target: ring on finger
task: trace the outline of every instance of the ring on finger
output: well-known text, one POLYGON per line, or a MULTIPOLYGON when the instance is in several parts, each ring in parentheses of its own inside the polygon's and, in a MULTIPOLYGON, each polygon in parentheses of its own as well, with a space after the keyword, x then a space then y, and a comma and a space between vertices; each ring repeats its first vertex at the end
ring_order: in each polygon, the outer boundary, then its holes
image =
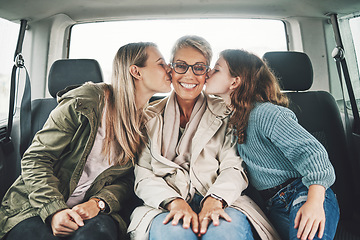
POLYGON ((209 220, 211 218, 207 217, 204 217, 203 220, 209 220))

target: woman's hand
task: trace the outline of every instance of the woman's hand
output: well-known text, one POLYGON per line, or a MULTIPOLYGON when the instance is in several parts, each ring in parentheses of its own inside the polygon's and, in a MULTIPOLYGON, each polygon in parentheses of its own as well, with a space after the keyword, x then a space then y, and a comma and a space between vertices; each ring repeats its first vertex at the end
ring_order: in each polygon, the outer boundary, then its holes
POLYGON ((78 205, 75 206, 71 209, 74 211, 78 214, 80 215, 80 216, 83 220, 87 220, 97 216, 100 210, 97 204, 96 200, 92 199, 88 200, 88 201, 78 205))
POLYGON ((74 211, 70 209, 66 209, 58 212, 53 215, 51 221, 51 226, 53 233, 54 236, 64 237, 70 235, 80 227, 84 225, 83 221, 80 215, 74 211))
POLYGON ((165 224, 167 224, 172 218, 172 225, 175 226, 177 225, 180 219, 183 219, 183 228, 188 229, 192 224, 192 229, 194 233, 198 233, 198 226, 199 226, 197 214, 193 211, 189 205, 185 200, 179 198, 174 200, 166 206, 167 208, 170 212, 165 218, 163 222, 165 224))
POLYGON ((294 224, 294 228, 298 228, 297 238, 304 240, 308 239, 312 240, 318 230, 318 237, 322 238, 324 232, 325 226, 325 212, 323 206, 325 195, 325 188, 320 185, 311 185, 309 188, 307 200, 297 213, 294 224))
POLYGON ((201 212, 199 213, 200 229, 199 236, 203 235, 206 233, 208 226, 211 221, 213 222, 214 226, 218 226, 219 224, 219 218, 221 217, 225 219, 226 221, 230 222, 231 220, 230 216, 224 211, 222 202, 221 201, 209 196, 205 199, 201 212))

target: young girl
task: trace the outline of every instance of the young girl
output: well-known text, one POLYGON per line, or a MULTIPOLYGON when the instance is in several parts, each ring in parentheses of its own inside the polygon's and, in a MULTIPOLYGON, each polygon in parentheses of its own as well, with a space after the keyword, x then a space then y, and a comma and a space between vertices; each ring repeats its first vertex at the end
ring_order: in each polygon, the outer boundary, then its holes
POLYGON ((49 240, 66 239, 76 240, 83 239, 127 239, 126 233, 127 227, 119 213, 120 209, 126 208, 125 201, 133 190, 133 164, 144 138, 142 132, 142 108, 154 93, 170 91, 170 70, 154 43, 131 43, 120 48, 114 58, 111 85, 103 83, 99 84, 87 83, 81 86, 68 88, 58 93, 58 105, 51 113, 43 128, 35 136, 31 145, 25 153, 21 163, 22 174, 10 188, 2 201, 0 209, 0 239, 14 240, 19 239, 49 240))
POLYGON ((275 226, 283 239, 319 239, 333 239, 339 217, 339 210, 336 198, 330 187, 335 182, 335 173, 324 148, 314 137, 298 124, 295 114, 287 108, 288 100, 285 95, 281 93, 278 81, 266 64, 257 56, 243 50, 224 50, 221 54, 214 68, 210 73, 206 85, 206 93, 215 94, 223 98, 227 105, 233 112, 230 122, 236 130, 239 154, 246 163, 251 184, 260 192, 266 202, 269 218, 275 226))

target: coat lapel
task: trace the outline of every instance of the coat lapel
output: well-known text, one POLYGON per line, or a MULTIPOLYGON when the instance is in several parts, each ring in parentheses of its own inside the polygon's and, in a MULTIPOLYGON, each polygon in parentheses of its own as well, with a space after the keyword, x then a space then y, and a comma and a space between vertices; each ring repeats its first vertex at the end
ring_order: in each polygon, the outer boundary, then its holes
MULTIPOLYGON (((191 163, 197 159, 199 155, 206 145, 217 132, 223 123, 223 118, 227 117, 227 114, 225 114, 226 107, 222 100, 217 98, 209 98, 206 94, 205 96, 207 99, 207 109, 202 117, 195 134, 192 140, 192 150, 191 163)), ((151 136, 149 141, 151 153, 153 158, 166 165, 171 167, 180 168, 180 166, 172 161, 166 158, 161 155, 161 148, 162 134, 167 134, 163 132, 163 125, 162 112, 165 106, 167 99, 163 99, 155 105, 149 108, 148 115, 149 119, 146 124, 148 135, 151 136)))
POLYGON ((162 134, 166 134, 167 133, 163 133, 163 123, 162 119, 158 119, 156 118, 161 118, 161 115, 158 115, 148 121, 146 125, 148 134, 148 135, 152 137, 149 138, 150 150, 151 153, 153 158, 162 163, 166 165, 171 167, 180 168, 180 166, 172 161, 166 158, 161 155, 161 150, 162 134))
POLYGON ((208 110, 204 114, 199 124, 198 128, 194 137, 192 145, 193 145, 192 149, 191 164, 198 159, 199 155, 206 145, 218 131, 221 127, 223 123, 223 119, 227 117, 226 108, 227 110, 225 103, 221 99, 217 98, 212 98, 206 95, 207 101, 207 106, 208 110))
POLYGON ((197 159, 199 155, 206 145, 210 139, 214 136, 221 126, 222 125, 222 121, 209 111, 206 111, 203 116, 200 122, 197 130, 193 139, 192 150, 191 163, 197 159))

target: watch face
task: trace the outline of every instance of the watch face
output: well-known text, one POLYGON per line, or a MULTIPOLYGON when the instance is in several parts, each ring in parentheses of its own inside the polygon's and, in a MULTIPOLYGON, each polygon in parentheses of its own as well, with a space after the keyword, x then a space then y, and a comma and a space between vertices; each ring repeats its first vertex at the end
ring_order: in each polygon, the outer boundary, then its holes
POLYGON ((103 210, 104 208, 105 210, 105 205, 104 201, 100 200, 99 202, 98 200, 98 204, 99 208, 103 210))

